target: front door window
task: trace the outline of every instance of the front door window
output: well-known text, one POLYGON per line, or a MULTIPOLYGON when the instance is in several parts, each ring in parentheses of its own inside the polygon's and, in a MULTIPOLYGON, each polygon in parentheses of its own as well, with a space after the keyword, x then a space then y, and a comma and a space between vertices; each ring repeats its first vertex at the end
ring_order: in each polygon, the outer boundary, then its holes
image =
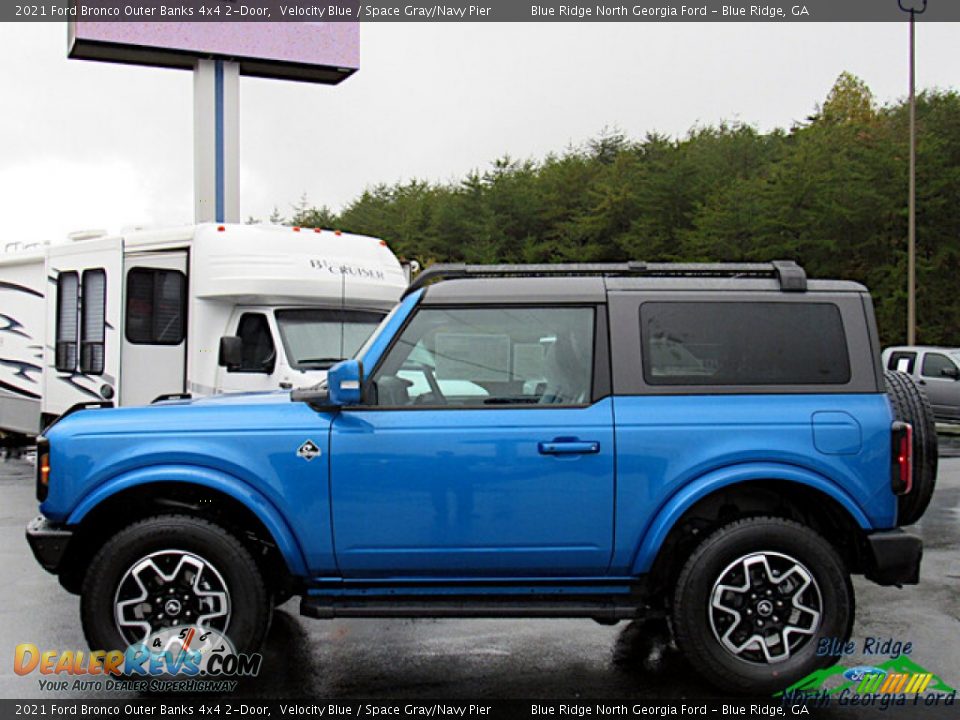
POLYGON ((574 406, 590 403, 593 369, 594 309, 584 307, 556 308, 428 308, 421 310, 406 328, 373 377, 370 404, 388 407, 426 406, 437 407, 472 407, 541 405, 574 406))
POLYGON ((952 379, 957 372, 957 366, 946 355, 932 352, 928 352, 924 357, 922 368, 922 375, 927 378, 945 379, 946 378, 952 379))

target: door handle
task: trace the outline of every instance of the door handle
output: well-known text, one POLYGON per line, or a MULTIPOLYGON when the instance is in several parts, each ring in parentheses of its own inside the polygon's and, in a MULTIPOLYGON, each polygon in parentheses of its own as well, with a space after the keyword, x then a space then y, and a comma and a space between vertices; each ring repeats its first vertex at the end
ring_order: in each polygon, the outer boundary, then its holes
POLYGON ((590 454, 594 454, 599 452, 600 446, 599 442, 593 441, 588 441, 566 440, 558 439, 547 442, 539 442, 538 447, 540 454, 549 455, 590 454))
POLYGON ((286 390, 287 389, 292 389, 293 385, 291 382, 290 382, 283 381, 279 382, 279 388, 286 390))

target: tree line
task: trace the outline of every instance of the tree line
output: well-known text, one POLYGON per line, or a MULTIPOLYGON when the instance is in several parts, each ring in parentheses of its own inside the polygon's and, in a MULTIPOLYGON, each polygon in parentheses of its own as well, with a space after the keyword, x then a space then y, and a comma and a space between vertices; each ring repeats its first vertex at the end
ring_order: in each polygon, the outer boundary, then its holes
MULTIPOLYGON (((734 123, 694 127, 681 139, 653 133, 637 141, 607 130, 585 144, 539 160, 496 159, 487 170, 469 172, 461 181, 440 183, 421 180, 372 186, 338 213, 300 201, 286 223, 308 227, 329 227, 385 238, 397 254, 427 265, 435 262, 512 263, 620 261, 760 261, 795 258, 812 277, 852 279, 863 283, 872 291, 883 344, 905 341, 906 309, 908 147, 908 108, 905 101, 880 106, 862 81, 844 72, 814 114, 790 128, 763 133, 746 124, 734 123)), ((930 90, 918 96, 917 234, 918 342, 960 346, 960 95, 955 91, 930 90)))

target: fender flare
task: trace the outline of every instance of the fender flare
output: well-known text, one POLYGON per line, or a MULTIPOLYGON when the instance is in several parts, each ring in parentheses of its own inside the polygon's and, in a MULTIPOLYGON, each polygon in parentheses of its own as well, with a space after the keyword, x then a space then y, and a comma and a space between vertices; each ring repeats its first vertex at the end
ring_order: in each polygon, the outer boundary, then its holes
POLYGON ((240 502, 254 514, 271 534, 291 573, 306 577, 308 573, 305 558, 298 542, 291 529, 273 504, 248 484, 232 475, 206 467, 178 465, 152 465, 124 472, 109 479, 83 498, 71 512, 67 520, 68 525, 79 524, 89 512, 106 500, 120 492, 139 486, 162 482, 175 482, 205 487, 222 493, 240 502))
POLYGON ((786 481, 809 487, 819 491, 836 501, 862 529, 869 529, 870 521, 852 497, 823 475, 799 466, 776 463, 750 463, 725 467, 707 473, 680 488, 656 514, 645 533, 633 560, 632 575, 649 572, 668 534, 687 510, 704 497, 722 488, 746 482, 765 480, 786 481))

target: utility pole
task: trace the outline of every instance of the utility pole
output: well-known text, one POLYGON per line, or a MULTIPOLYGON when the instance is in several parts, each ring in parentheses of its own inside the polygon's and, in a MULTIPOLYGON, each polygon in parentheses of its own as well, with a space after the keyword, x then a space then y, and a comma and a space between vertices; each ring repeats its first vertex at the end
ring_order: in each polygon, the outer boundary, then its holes
POLYGON ((916 15, 924 13, 927 7, 927 0, 921 0, 919 9, 913 6, 905 8, 903 0, 898 0, 899 9, 910 14, 909 27, 909 161, 908 238, 908 292, 907 345, 916 345, 916 100, 915 77, 915 35, 916 15))

